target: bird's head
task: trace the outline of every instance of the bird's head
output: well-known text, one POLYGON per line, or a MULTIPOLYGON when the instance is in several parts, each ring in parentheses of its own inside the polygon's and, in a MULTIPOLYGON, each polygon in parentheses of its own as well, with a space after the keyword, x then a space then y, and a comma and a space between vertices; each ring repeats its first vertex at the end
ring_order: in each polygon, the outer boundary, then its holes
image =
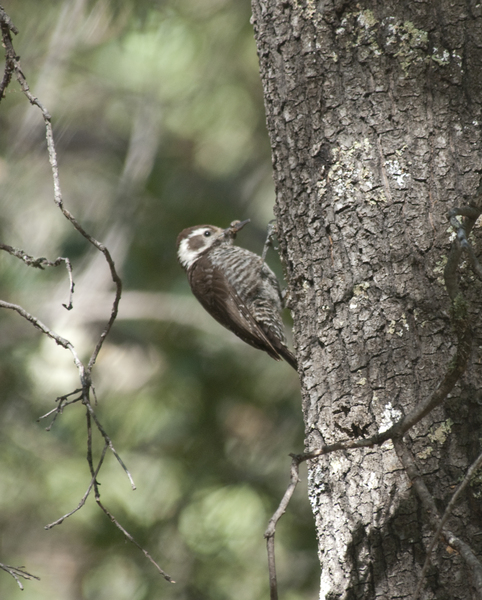
POLYGON ((176 244, 177 246, 177 254, 179 261, 184 269, 188 270, 196 261, 199 257, 213 247, 222 243, 232 244, 238 231, 248 223, 250 219, 243 221, 233 221, 228 228, 224 229, 211 225, 201 225, 193 226, 183 230, 178 236, 176 244))

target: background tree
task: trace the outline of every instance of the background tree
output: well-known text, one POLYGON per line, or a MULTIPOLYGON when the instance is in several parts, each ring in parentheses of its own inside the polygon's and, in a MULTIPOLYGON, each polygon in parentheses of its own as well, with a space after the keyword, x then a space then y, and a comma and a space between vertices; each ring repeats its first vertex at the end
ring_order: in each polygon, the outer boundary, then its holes
MULTIPOLYGON (((407 598, 414 592, 433 533, 453 493, 480 452, 480 308, 481 283, 472 270, 470 249, 480 252, 480 228, 473 228, 469 246, 465 241, 480 211, 482 53, 481 38, 482 6, 474 2, 378 2, 253 0, 254 21, 273 159, 279 236, 287 273, 301 378, 307 447, 313 451, 344 439, 338 450, 310 462, 310 498, 315 516, 321 566, 321 598, 407 598), (459 232, 457 241, 447 219, 448 210, 469 205, 476 207, 452 223, 459 232)), ((481 543, 480 474, 468 484, 436 547, 424 587, 424 598, 476 598, 482 595, 481 543)))
MULTIPOLYGON (((42 580, 24 582, 23 600, 202 598, 267 598, 268 588, 263 532, 287 482, 287 453, 302 448, 303 437, 297 376, 288 365, 279 364, 246 346, 202 313, 175 258, 175 236, 186 226, 207 221, 224 226, 236 218, 252 218, 239 243, 260 253, 274 198, 258 68, 248 0, 154 2, 95 0, 5 1, 1 3, 19 31, 12 41, 31 89, 51 113, 65 205, 91 234, 108 246, 124 283, 118 318, 100 353, 93 372, 98 397, 97 414, 136 481, 135 493, 114 457, 107 454, 99 478, 102 501, 136 539, 178 583, 170 586, 97 508, 91 496, 79 512, 47 532, 43 527, 75 508, 91 480, 86 455, 85 411, 79 403, 67 407, 47 433, 48 420, 35 421, 56 406, 54 399, 78 387, 78 374, 71 356, 11 311, 0 309, 0 562, 24 567, 42 580)), ((105 260, 69 225, 53 202, 52 176, 45 144, 45 127, 39 109, 29 105, 14 77, 0 103, 0 241, 36 257, 70 256, 76 285, 72 311, 66 312, 69 283, 65 268, 33 270, 6 252, 0 252, 0 300, 19 304, 75 344, 82 359, 88 357, 112 309, 113 286, 105 260)), ((292 600, 316 598, 319 578, 313 523, 305 493, 300 492, 281 530, 278 555, 284 589, 292 600)), ((20 592, 15 581, 2 571, 0 575, 0 598, 15 598, 20 592)), ((94 456, 101 456, 102 440, 95 439, 94 456)), ((267 259, 282 274, 274 252, 267 259)))

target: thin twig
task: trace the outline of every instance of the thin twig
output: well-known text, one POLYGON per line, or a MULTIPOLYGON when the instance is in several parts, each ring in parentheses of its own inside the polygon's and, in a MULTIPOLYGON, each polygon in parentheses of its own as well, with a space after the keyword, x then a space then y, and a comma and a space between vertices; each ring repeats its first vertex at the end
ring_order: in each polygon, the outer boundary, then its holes
POLYGON ((47 530, 52 529, 54 526, 59 525, 66 519, 83 507, 91 491, 94 486, 96 479, 104 460, 108 447, 107 443, 105 443, 99 462, 92 476, 92 478, 86 491, 79 503, 78 506, 57 520, 43 527, 47 530))
POLYGON ((84 404, 85 404, 89 414, 94 421, 99 431, 103 437, 109 448, 112 452, 125 472, 131 484, 132 489, 136 491, 136 486, 132 477, 129 471, 114 447, 112 441, 105 431, 98 419, 90 403, 84 400, 84 404))
POLYGON ((96 249, 103 253, 110 270, 111 277, 116 287, 116 291, 109 320, 100 335, 99 339, 89 360, 87 368, 89 373, 94 365, 105 339, 109 332, 118 314, 118 308, 122 293, 122 282, 115 268, 115 264, 109 251, 106 247, 92 236, 82 227, 71 213, 64 206, 61 192, 56 152, 54 142, 51 121, 51 117, 45 109, 41 107, 42 113, 44 117, 46 128, 46 135, 49 159, 51 165, 54 183, 54 200, 64 216, 96 249))
POLYGON ((43 270, 46 267, 56 267, 63 263, 65 263, 68 273, 70 286, 69 287, 69 300, 68 305, 62 304, 67 310, 71 310, 73 308, 72 299, 75 285, 73 281, 72 268, 70 259, 66 257, 59 257, 54 261, 50 261, 43 257, 39 258, 35 258, 29 255, 24 251, 5 244, 0 243, 0 250, 3 250, 23 261, 28 266, 41 269, 43 270))
POLYGON ((64 408, 69 405, 82 401, 83 397, 83 394, 81 394, 76 398, 67 402, 67 398, 77 393, 82 392, 80 388, 70 393, 60 397, 55 400, 60 403, 56 407, 51 410, 37 419, 37 422, 55 413, 54 417, 48 427, 46 427, 46 431, 50 431, 58 415, 63 413, 64 408))
POLYGON ((94 365, 105 339, 109 332, 118 314, 118 308, 122 293, 122 282, 115 268, 115 264, 109 251, 106 247, 87 232, 83 228, 69 211, 64 206, 61 192, 56 152, 53 137, 52 127, 50 117, 46 110, 42 107, 41 109, 44 117, 46 128, 46 135, 49 159, 51 165, 54 183, 54 201, 65 217, 96 249, 103 253, 110 270, 111 277, 116 287, 116 291, 109 320, 100 335, 99 339, 89 360, 87 368, 89 373, 94 365))
POLYGON ((51 330, 38 319, 29 313, 24 309, 21 306, 0 300, 0 307, 16 311, 20 315, 31 323, 35 327, 52 339, 59 345, 70 351, 74 357, 74 361, 80 373, 82 379, 84 375, 84 367, 77 354, 76 350, 69 340, 60 336, 51 330))
POLYGON ((16 567, 0 563, 0 568, 10 574, 14 578, 18 585, 21 590, 25 590, 19 578, 21 577, 27 580, 34 579, 40 581, 39 577, 25 571, 23 566, 19 567, 16 567))
MULTIPOLYGON (((100 497, 99 485, 96 479, 99 470, 94 472, 92 454, 92 432, 91 419, 96 419, 95 415, 88 404, 87 407, 86 417, 87 421, 87 459, 92 477, 91 482, 94 489, 95 497, 96 502, 103 512, 108 516, 111 521, 124 535, 127 539, 143 552, 144 556, 153 564, 161 575, 169 582, 176 583, 172 579, 157 563, 152 557, 132 536, 117 520, 101 502, 100 497)), ((105 436, 106 440, 103 452, 103 457, 108 447, 113 448, 109 445, 107 436, 105 436)), ((116 457, 120 460, 117 454, 116 457)))
POLYGON ((275 548, 274 541, 276 526, 278 522, 285 512, 293 494, 299 481, 299 465, 301 461, 298 456, 291 454, 292 460, 290 474, 290 482, 286 491, 277 509, 271 518, 264 534, 267 542, 268 562, 270 593, 270 600, 278 600, 277 580, 275 562, 275 548))
POLYGON ((152 557, 147 550, 144 549, 132 536, 117 520, 101 502, 100 500, 100 496, 96 496, 96 501, 98 505, 104 513, 108 516, 111 521, 123 534, 126 538, 128 540, 138 548, 150 562, 154 565, 158 572, 162 575, 164 579, 171 583, 176 583, 158 564, 152 557))

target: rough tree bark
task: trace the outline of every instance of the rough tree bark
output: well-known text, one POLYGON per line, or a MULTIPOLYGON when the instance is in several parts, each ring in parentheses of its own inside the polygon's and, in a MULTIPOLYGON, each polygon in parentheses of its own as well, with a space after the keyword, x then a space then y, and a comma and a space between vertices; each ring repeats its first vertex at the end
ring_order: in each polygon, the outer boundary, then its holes
MULTIPOLYGON (((458 267, 455 294, 451 296, 442 276, 453 238, 446 213, 455 206, 480 206, 482 66, 482 5, 474 0, 401 1, 297 0, 251 0, 272 150, 280 247, 285 263, 294 321, 294 335, 300 367, 307 448, 312 449, 344 439, 363 439, 384 431, 431 396, 449 371, 457 347, 456 298, 460 290, 468 302, 468 327, 474 339, 466 370, 445 400, 403 435, 372 447, 337 451, 309 463, 310 496, 318 533, 321 568, 321 598, 409 598, 413 594, 436 525, 454 491, 481 450, 481 330, 478 316, 482 286, 467 261, 458 267)), ((447 524, 449 532, 437 542, 425 580, 422 598, 480 599, 482 535, 481 476, 472 479, 447 524)), ((480 229, 474 226, 470 239, 476 254, 480 255, 480 229)))

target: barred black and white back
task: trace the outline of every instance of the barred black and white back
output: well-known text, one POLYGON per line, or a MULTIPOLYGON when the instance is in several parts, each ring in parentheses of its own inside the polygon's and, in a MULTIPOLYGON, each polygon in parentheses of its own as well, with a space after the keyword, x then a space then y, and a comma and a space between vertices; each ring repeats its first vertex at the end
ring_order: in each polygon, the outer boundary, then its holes
POLYGON ((226 230, 210 225, 203 225, 191 227, 181 232, 177 238, 178 259, 187 273, 192 291, 204 308, 220 323, 244 341, 254 347, 265 351, 276 360, 285 359, 293 368, 297 369, 296 359, 287 346, 281 317, 282 301, 279 285, 275 275, 259 256, 247 250, 233 245, 236 234, 247 222, 234 221, 226 230))

